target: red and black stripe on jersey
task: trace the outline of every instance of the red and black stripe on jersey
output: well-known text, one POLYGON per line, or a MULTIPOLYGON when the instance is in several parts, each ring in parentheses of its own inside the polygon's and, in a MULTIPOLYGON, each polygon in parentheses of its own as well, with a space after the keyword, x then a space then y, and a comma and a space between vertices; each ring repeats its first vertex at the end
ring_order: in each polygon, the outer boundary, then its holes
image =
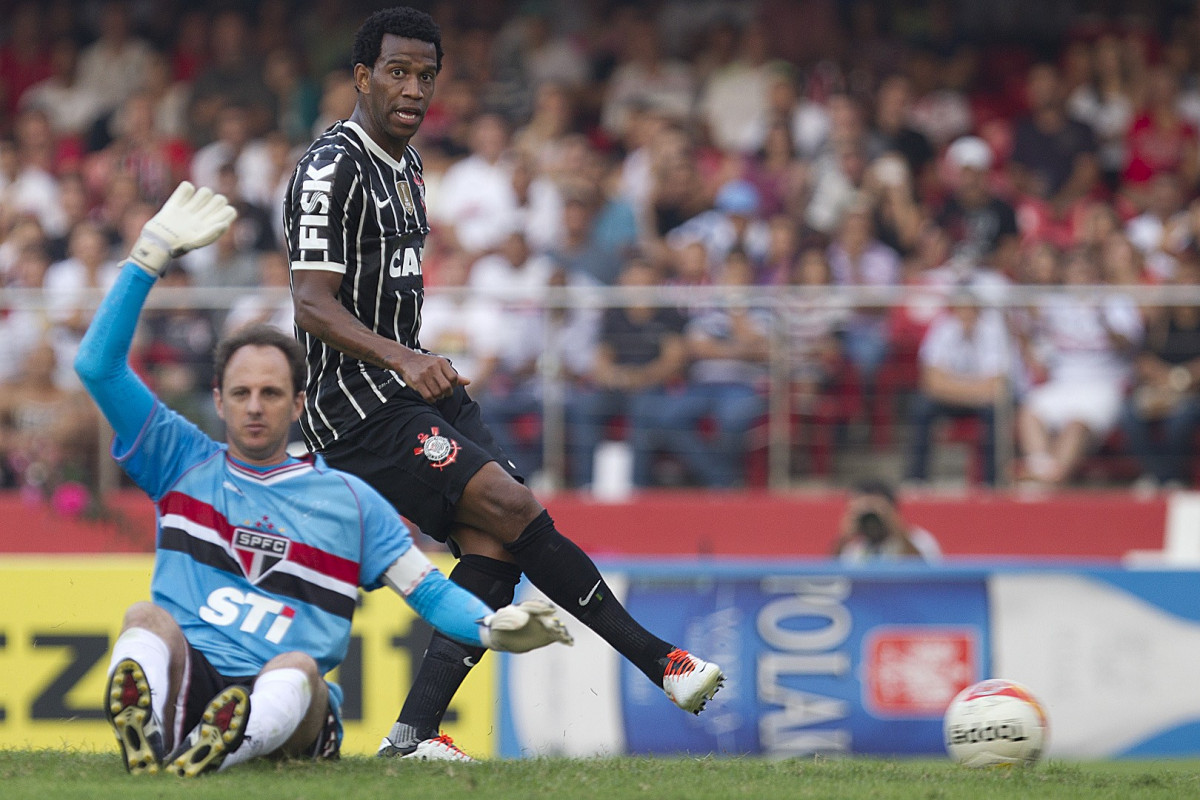
MULTIPOLYGON (((357 601, 358 564, 320 549, 292 540, 287 557, 273 569, 254 582, 255 587, 278 596, 293 598, 348 620, 352 619, 357 601)), ((223 515, 212 506, 180 492, 170 492, 157 503, 162 523, 158 548, 186 554, 195 561, 234 576, 246 577, 242 566, 232 552, 235 528, 223 515)))
MULTIPOLYGON (((343 274, 338 298, 349 311, 376 334, 417 349, 423 297, 422 252, 429 229, 425 206, 421 159, 410 145, 399 163, 386 153, 353 121, 337 122, 309 147, 291 176, 283 213, 292 270, 326 270, 343 274)), ((399 374, 348 357, 305 331, 296 332, 307 353, 307 402, 300 424, 310 447, 319 450, 360 423, 405 385, 399 374)))

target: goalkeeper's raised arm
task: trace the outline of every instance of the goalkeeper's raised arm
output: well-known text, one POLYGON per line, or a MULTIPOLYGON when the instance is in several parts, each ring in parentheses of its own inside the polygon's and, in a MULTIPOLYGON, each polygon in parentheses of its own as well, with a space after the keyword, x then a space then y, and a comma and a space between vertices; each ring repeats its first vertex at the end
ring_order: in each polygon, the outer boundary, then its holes
POLYGON ((159 211, 145 225, 115 284, 99 308, 86 333, 75 361, 75 367, 85 386, 120 438, 130 442, 141 429, 154 407, 155 398, 128 365, 128 356, 140 312, 150 290, 172 258, 213 242, 227 229, 236 217, 236 212, 223 196, 204 188, 197 190, 186 181, 178 186, 159 211))

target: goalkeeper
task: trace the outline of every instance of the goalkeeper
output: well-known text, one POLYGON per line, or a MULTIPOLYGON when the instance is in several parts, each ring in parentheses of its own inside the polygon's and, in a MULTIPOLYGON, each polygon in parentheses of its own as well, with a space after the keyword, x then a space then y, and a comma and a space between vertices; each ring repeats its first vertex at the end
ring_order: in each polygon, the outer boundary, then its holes
POLYGON ((184 182, 149 222, 85 336, 74 367, 115 431, 113 456, 156 504, 158 531, 150 600, 129 607, 112 654, 105 708, 130 773, 168 772, 189 777, 265 755, 336 757, 341 742, 340 688, 322 678, 345 658, 358 588, 390 587, 437 630, 467 645, 519 652, 571 639, 548 604, 534 601, 495 610, 446 579, 414 545, 407 528, 388 503, 363 481, 327 466, 320 456, 290 457, 286 450, 289 428, 304 406, 304 354, 291 336, 261 325, 242 329, 216 345, 214 403, 227 428, 225 445, 214 441, 161 403, 133 372, 126 361, 139 314, 150 289, 171 258, 215 241, 236 217, 224 197, 184 182))

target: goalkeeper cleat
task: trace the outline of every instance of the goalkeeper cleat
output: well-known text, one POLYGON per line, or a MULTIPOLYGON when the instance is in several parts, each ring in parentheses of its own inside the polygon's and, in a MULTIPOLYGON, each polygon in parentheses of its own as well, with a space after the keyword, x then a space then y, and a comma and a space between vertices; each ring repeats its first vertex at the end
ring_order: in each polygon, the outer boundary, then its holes
POLYGON ((166 771, 181 777, 194 777, 204 773, 217 770, 228 755, 242 744, 250 712, 250 691, 246 686, 234 685, 219 692, 209 703, 203 713, 201 720, 166 760, 166 771))
POLYGON ((452 738, 444 734, 414 743, 399 743, 385 736, 376 755, 384 757, 394 757, 425 761, 449 761, 469 763, 479 763, 454 744, 452 738))
POLYGON ((667 696, 680 708, 694 714, 699 714, 725 682, 725 676, 717 665, 702 660, 691 655, 687 651, 676 648, 667 655, 667 663, 662 682, 662 686, 667 696))
POLYGON ((109 690, 105 706, 105 712, 120 746, 127 771, 132 774, 156 774, 160 769, 164 750, 162 726, 153 713, 151 703, 151 689, 141 665, 133 659, 124 659, 118 663, 110 677, 109 690))

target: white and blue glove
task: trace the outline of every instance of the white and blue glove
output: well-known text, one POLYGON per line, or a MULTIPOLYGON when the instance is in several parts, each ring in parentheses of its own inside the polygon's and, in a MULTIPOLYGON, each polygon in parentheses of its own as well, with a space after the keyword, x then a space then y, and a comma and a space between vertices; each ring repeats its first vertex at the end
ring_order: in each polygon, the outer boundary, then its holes
POLYGON ((518 653, 527 652, 557 642, 573 646, 573 638, 555 614, 555 607, 545 601, 534 599, 500 608, 480 621, 480 637, 485 647, 495 650, 518 653))
POLYGON ((226 231, 238 214, 223 195, 216 194, 207 188, 196 189, 190 182, 183 181, 175 190, 162 207, 144 226, 129 258, 151 276, 157 279, 173 258, 212 243, 226 231))

